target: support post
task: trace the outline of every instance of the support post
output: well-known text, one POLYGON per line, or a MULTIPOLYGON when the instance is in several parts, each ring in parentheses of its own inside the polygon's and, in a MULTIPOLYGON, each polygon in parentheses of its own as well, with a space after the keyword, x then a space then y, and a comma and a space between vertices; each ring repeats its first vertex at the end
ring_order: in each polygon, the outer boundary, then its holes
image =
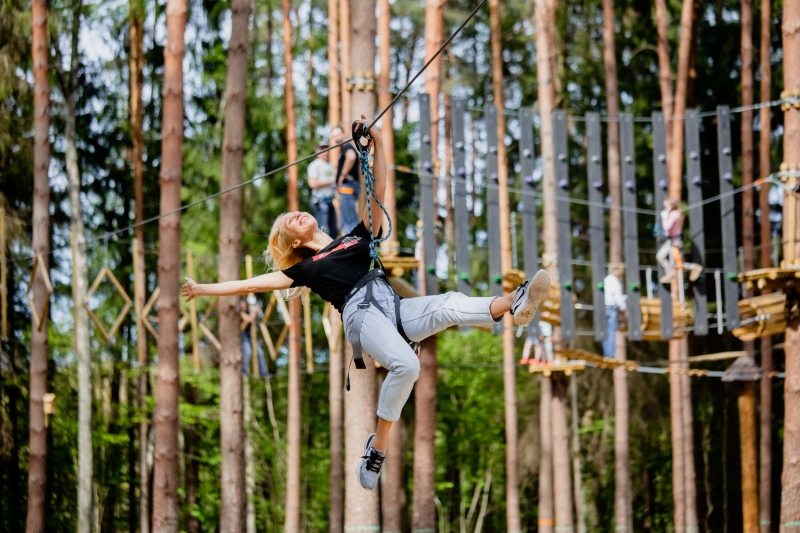
POLYGON ((725 312, 729 332, 739 327, 739 312, 738 308, 739 292, 739 284, 737 279, 736 230, 735 200, 732 195, 733 185, 732 150, 730 118, 730 108, 726 106, 717 106, 718 154, 720 189, 720 199, 722 238, 725 305, 725 312))
POLYGON ((469 247, 469 214, 466 201, 466 150, 464 124, 464 101, 460 99, 452 99, 452 126, 451 126, 455 172, 455 196, 453 208, 456 233, 456 274, 458 291, 466 295, 470 295, 472 287, 470 277, 471 271, 469 247))
POLYGON ((635 167, 634 155, 633 118, 630 113, 620 113, 621 136, 621 159, 623 188, 622 192, 623 218, 623 240, 625 259, 625 270, 628 311, 628 338, 633 341, 642 340, 641 322, 639 257, 637 215, 636 211, 637 203, 635 167))
MULTIPOLYGON (((686 148, 687 188, 689 204, 698 206, 689 210, 689 223, 691 243, 691 262, 705 266, 705 247, 703 209, 699 204, 703 199, 698 116, 696 109, 686 110, 684 122, 686 148)), ((693 284, 692 289, 694 301, 694 336, 708 336, 708 315, 705 273, 701 275, 693 284)))
MULTIPOLYGON (((668 184, 666 136, 666 126, 663 113, 655 111, 652 115, 653 133, 653 157, 655 186, 654 191, 655 210, 658 214, 662 208, 662 204, 667 196, 668 184)), ((661 276, 666 274, 659 265, 658 270, 658 294, 660 301, 661 314, 660 327, 662 340, 672 339, 674 335, 674 329, 672 307, 672 297, 669 284, 661 283, 661 276)), ((657 236, 657 248, 660 248, 667 239, 664 234, 657 236)))
POLYGON ((575 336, 575 317, 573 301, 572 248, 572 234, 570 217, 568 159, 566 120, 566 111, 556 109, 553 113, 556 183, 556 201, 558 241, 558 264, 561 304, 560 308, 562 340, 573 340, 575 336))
POLYGON ((599 113, 586 113, 587 161, 588 197, 589 203, 589 230, 592 280, 594 340, 598 342, 604 341, 607 336, 607 323, 604 298, 604 282, 606 271, 605 234, 603 205, 603 165, 599 113))
MULTIPOLYGON (((523 249, 523 258, 526 277, 532 276, 538 269, 538 253, 537 244, 541 237, 537 228, 537 218, 535 197, 536 187, 533 175, 535 157, 533 133, 533 109, 525 107, 520 110, 520 158, 522 175, 521 186, 523 196, 522 201, 523 249)), ((538 337, 539 333, 538 323, 541 310, 537 309, 536 315, 527 328, 528 333, 532 336, 538 337)))
MULTIPOLYGON (((195 374, 199 372, 199 338, 196 300, 194 299, 189 302, 190 310, 191 331, 192 345, 192 354, 195 374)), ((186 257, 187 265, 187 271, 188 277, 194 279, 195 275, 193 261, 192 249, 187 249, 186 257)))
POLYGON ((420 286, 424 288, 426 295, 434 295, 438 293, 438 281, 436 275, 436 252, 435 231, 436 217, 434 201, 435 197, 435 192, 433 188, 433 172, 431 134, 430 97, 426 94, 422 94, 419 101, 420 109, 421 155, 420 190, 420 209, 423 223, 422 232, 424 279, 420 281, 420 286))
POLYGON ((313 348, 311 321, 311 313, 310 302, 308 299, 304 299, 303 304, 304 317, 305 349, 307 371, 310 375, 314 373, 313 348))
MULTIPOLYGON (((254 320, 248 327, 250 328, 251 348, 251 360, 252 366, 251 375, 255 377, 259 375, 257 351, 257 344, 256 321, 254 320)), ((248 254, 245 256, 246 268, 246 279, 251 279, 253 276, 253 269, 252 256, 248 254)), ((250 310, 248 306, 248 315, 250 310)), ((276 347, 279 348, 280 344, 276 347)))

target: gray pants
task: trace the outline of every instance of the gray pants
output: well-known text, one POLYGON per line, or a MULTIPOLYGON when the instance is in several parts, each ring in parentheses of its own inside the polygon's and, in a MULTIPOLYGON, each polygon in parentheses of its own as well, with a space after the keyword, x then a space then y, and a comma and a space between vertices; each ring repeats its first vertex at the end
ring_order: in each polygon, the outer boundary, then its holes
MULTIPOLYGON (((397 331, 395 321, 394 293, 389 285, 379 280, 373 285, 373 297, 380 305, 383 312, 372 305, 365 314, 361 331, 362 350, 389 371, 382 387, 378 403, 377 416, 389 421, 398 421, 402 409, 409 397, 420 370, 419 360, 414 352, 397 331)), ((471 326, 492 326, 495 322, 489 310, 493 297, 469 297, 460 293, 451 292, 441 295, 410 298, 401 300, 400 315, 404 330, 410 341, 419 342, 434 334, 456 325, 471 326)), ((357 307, 363 300, 367 287, 363 287, 351 298, 343 312, 343 321, 347 340, 352 343, 353 322, 357 307)))

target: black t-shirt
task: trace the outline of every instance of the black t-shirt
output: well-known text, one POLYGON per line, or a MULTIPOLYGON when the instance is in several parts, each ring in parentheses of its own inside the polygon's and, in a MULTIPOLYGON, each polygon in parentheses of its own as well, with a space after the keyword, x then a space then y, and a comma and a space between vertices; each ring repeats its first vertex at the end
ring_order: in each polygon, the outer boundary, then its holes
POLYGON ((371 261, 369 250, 370 237, 369 232, 362 221, 348 234, 333 241, 315 255, 281 272, 293 280, 291 287, 306 286, 330 303, 341 313, 345 297, 361 278, 368 273, 371 261))
POLYGON ((345 156, 348 151, 352 151, 356 157, 353 165, 348 173, 348 177, 344 181, 349 181, 354 180, 357 184, 359 180, 358 166, 360 165, 357 150, 350 142, 341 147, 341 150, 338 161, 337 174, 337 181, 342 174, 345 160, 345 156))

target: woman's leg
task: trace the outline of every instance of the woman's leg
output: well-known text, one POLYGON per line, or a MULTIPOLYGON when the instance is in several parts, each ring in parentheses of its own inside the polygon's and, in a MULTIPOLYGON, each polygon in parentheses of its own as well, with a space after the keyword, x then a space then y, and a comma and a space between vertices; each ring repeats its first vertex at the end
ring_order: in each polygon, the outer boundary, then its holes
POLYGON ((450 292, 442 295, 409 298, 401 301, 400 315, 404 331, 411 340, 417 342, 452 326, 491 326, 510 310, 514 300, 514 292, 502 297, 469 297, 461 293, 450 292))
POLYGON ((671 258, 672 250, 672 244, 670 239, 666 239, 657 252, 656 257, 657 261, 664 271, 665 274, 670 274, 673 270, 671 258))

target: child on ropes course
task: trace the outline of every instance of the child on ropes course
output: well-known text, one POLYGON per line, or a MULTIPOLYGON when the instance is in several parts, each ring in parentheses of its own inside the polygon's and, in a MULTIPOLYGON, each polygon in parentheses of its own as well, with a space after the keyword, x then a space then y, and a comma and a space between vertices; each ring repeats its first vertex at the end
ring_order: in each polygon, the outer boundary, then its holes
POLYGON ((353 360, 358 368, 364 368, 362 349, 389 371, 381 389, 377 411, 378 420, 376 433, 367 436, 357 475, 362 486, 369 491, 375 489, 386 453, 389 431, 409 397, 420 370, 419 360, 408 342, 417 342, 453 326, 489 326, 500 321, 505 313, 511 312, 517 325, 527 325, 533 318, 537 308, 549 293, 551 280, 543 269, 509 295, 501 297, 471 297, 457 293, 401 299, 390 285, 375 250, 375 245, 391 235, 391 224, 387 236, 382 238, 381 222, 385 213, 382 203, 386 185, 386 161, 380 132, 363 116, 354 123, 354 135, 367 185, 368 201, 361 221, 352 232, 334 240, 320 230, 314 217, 305 212, 291 212, 280 215, 273 224, 266 253, 277 271, 246 280, 201 285, 187 278, 181 294, 189 301, 198 296, 229 296, 285 289, 287 299, 298 298, 312 290, 342 313, 346 338, 353 345, 353 360), (369 168, 367 155, 374 144, 374 171, 369 168), (381 214, 374 221, 373 213, 381 214))
MULTIPOLYGON (((667 197, 663 202, 664 209, 661 213, 661 219, 660 228, 666 238, 656 255, 657 260, 665 273, 660 279, 661 284, 670 284, 674 279, 675 271, 678 266, 678 259, 675 252, 680 253, 683 247, 683 219, 678 199, 667 197)), ((683 262, 683 270, 689 270, 689 279, 692 283, 699 278, 703 270, 702 265, 693 263, 683 262)))

